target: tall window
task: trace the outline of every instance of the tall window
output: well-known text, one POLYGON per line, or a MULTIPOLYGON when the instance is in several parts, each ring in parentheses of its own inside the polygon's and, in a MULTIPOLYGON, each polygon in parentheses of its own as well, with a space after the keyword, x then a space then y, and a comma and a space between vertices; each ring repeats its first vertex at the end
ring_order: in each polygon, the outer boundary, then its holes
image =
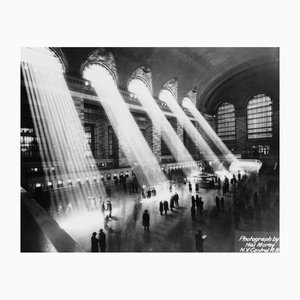
POLYGON ((95 146, 94 137, 94 125, 92 124, 85 124, 85 134, 88 146, 91 150, 94 155, 95 146))
POLYGON ((34 133, 34 130, 31 128, 21 128, 21 139, 20 143, 21 145, 21 156, 24 157, 33 157, 37 155, 38 155, 38 143, 37 138, 34 133))
POLYGON ((235 123, 235 110, 233 105, 228 102, 224 102, 224 103, 220 105, 217 111, 217 133, 220 138, 225 141, 228 140, 235 140, 236 138, 235 123))
POLYGON ((265 138, 272 137, 272 103, 271 98, 263 94, 260 94, 253 97, 249 102, 247 108, 247 121, 248 135, 248 139, 265 138))
POLYGON ((108 156, 111 157, 113 156, 113 131, 112 126, 108 126, 108 156))

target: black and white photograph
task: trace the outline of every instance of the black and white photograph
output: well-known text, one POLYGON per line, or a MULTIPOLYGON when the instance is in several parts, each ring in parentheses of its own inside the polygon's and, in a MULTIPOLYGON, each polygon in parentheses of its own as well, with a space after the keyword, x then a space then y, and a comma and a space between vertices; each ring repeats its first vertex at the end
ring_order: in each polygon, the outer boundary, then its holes
POLYGON ((21 215, 21 252, 246 252, 279 252, 279 48, 187 48, 160 47, 136 48, 23 47, 21 51, 21 215))
POLYGON ((213 299, 234 300, 299 298, 297 270, 300 266, 298 179, 299 120, 299 12, 297 1, 232 0, 186 1, 155 0, 149 1, 128 0, 20 1, 13 0, 2 4, 1 27, 1 167, 0 253, 1 299, 47 300, 60 299, 82 300, 98 298, 108 299, 153 300, 213 299))

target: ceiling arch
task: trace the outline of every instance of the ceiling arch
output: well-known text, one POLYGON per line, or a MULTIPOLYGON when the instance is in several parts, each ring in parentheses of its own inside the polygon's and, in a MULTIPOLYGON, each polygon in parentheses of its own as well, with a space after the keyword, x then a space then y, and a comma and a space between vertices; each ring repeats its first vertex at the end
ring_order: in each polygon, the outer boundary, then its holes
MULTIPOLYGON (((151 68, 152 76, 153 96, 158 98, 161 86, 171 78, 178 78, 178 101, 180 102, 189 90, 196 87, 197 91, 197 107, 200 109, 209 110, 211 96, 214 90, 219 88, 225 82, 229 80, 233 76, 242 72, 244 68, 249 69, 253 63, 266 60, 274 61, 279 59, 279 48, 268 48, 252 47, 226 48, 222 47, 214 48, 208 47, 198 48, 192 47, 188 48, 172 47, 130 48, 117 48, 105 47, 107 51, 111 52, 115 59, 119 86, 126 89, 129 77, 133 72, 141 66, 147 66, 151 68)), ((81 76, 81 67, 87 56, 98 48, 87 47, 85 48, 61 48, 68 62, 67 70, 67 74, 79 77, 81 76)))

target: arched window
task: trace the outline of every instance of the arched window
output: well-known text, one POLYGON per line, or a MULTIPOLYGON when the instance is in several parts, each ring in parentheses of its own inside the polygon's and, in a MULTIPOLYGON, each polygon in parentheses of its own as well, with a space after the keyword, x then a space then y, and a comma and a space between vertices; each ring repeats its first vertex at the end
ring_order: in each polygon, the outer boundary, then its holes
POLYGON ((247 108, 247 119, 248 139, 267 138, 272 137, 272 102, 270 98, 264 94, 259 94, 250 99, 247 108))
POLYGON ((235 110, 233 105, 228 102, 224 102, 218 107, 217 114, 217 133, 220 138, 225 141, 228 140, 234 140, 236 139, 235 120, 235 110))
MULTIPOLYGON (((21 60, 23 63, 27 63, 38 67, 39 68, 45 68, 61 73, 65 73, 66 69, 67 62, 63 53, 59 48, 34 47, 25 47, 21 49, 21 60)), ((24 65, 25 68, 28 68, 28 66, 24 65)))

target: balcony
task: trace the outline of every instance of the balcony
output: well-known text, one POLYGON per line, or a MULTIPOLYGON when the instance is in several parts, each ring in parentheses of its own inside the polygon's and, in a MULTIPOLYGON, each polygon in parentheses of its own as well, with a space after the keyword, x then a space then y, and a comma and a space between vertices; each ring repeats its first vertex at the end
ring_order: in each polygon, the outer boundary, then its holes
MULTIPOLYGON (((91 84, 91 82, 87 80, 74 77, 69 75, 65 75, 66 80, 68 84, 68 86, 70 90, 88 94, 90 95, 97 96, 95 91, 91 84)), ((124 99, 126 103, 133 105, 139 106, 140 107, 142 106, 140 102, 136 96, 132 93, 129 92, 123 88, 119 88, 119 90, 124 99)), ((154 98, 156 102, 159 106, 161 110, 165 112, 172 113, 168 106, 165 102, 160 100, 156 98, 154 98)), ((188 117, 192 117, 188 109, 183 109, 184 111, 188 116, 188 117)))

